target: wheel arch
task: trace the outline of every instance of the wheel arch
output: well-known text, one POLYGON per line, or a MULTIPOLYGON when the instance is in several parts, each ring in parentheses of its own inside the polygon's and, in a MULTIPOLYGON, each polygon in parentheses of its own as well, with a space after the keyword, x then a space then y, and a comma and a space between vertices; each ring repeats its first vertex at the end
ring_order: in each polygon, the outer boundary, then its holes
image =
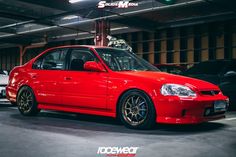
POLYGON ((150 95, 151 94, 142 89, 138 88, 131 88, 124 90, 119 96, 117 101, 116 104, 116 119, 118 117, 119 111, 119 107, 122 96, 126 93, 130 91, 138 91, 144 93, 146 96, 147 94, 147 96, 150 100, 154 106, 155 110, 155 114, 157 115, 157 111, 156 106, 153 99, 152 100, 152 96, 150 95))
MULTIPOLYGON (((16 101, 17 103, 17 98, 19 93, 22 88, 27 87, 31 89, 34 95, 35 95, 35 93, 33 89, 34 88, 32 88, 28 85, 26 84, 24 84, 19 87, 18 88, 16 95, 16 101)), ((36 97, 35 98, 36 100, 36 97)))

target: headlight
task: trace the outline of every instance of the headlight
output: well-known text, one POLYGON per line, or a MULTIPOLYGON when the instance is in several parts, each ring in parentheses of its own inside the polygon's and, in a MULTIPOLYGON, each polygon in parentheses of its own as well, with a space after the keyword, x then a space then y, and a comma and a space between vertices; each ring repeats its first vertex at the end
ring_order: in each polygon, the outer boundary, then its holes
POLYGON ((170 96, 188 97, 196 97, 196 93, 189 88, 189 87, 181 85, 175 84, 164 84, 161 89, 161 94, 165 96, 169 95, 170 96))

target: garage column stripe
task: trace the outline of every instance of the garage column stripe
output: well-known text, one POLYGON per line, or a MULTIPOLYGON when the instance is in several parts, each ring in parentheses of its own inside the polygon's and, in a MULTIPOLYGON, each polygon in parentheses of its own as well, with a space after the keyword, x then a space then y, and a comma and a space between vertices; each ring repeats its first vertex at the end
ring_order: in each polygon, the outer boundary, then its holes
POLYGON ((143 34, 142 33, 144 32, 138 32, 138 56, 143 57, 143 41, 142 43, 143 39, 143 34))
POLYGON ((233 46, 232 51, 232 58, 236 59, 236 26, 235 24, 232 30, 233 34, 232 32, 232 48, 233 46))
POLYGON ((154 33, 149 33, 149 38, 150 42, 149 43, 149 59, 148 59, 151 64, 154 64, 154 55, 155 51, 154 48, 155 50, 154 43, 155 45, 154 38, 154 33))
POLYGON ((208 28, 207 26, 203 26, 202 29, 201 45, 202 47, 201 56, 200 54, 201 58, 201 61, 207 61, 209 57, 209 49, 208 51, 209 45, 209 40, 208 42, 209 38, 208 33, 208 28))
POLYGON ((193 63, 194 61, 194 34, 193 27, 189 27, 188 29, 188 33, 186 34, 188 34, 187 49, 188 50, 187 55, 187 62, 189 63, 193 63))
POLYGON ((161 53, 160 54, 161 64, 165 64, 167 61, 167 34, 166 30, 162 30, 161 33, 161 40, 162 38, 161 43, 161 53))
POLYGON ((224 59, 224 27, 225 26, 221 25, 217 28, 216 44, 216 59, 224 59))
POLYGON ((179 64, 180 62, 180 30, 177 28, 178 29, 174 30, 174 63, 179 64))

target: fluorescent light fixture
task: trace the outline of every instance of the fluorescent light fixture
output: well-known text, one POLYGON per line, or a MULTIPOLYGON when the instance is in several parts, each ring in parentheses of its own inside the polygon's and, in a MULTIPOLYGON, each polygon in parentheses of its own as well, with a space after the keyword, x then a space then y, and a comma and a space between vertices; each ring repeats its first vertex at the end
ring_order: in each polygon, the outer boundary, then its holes
POLYGON ((22 27, 28 28, 34 26, 35 24, 28 23, 30 24, 26 24, 22 27))
POLYGON ((9 37, 16 35, 14 34, 2 34, 4 35, 0 35, 0 38, 9 37))
POLYGON ((45 41, 41 42, 35 43, 31 43, 32 47, 33 46, 46 45, 48 43, 45 41))
POLYGON ((82 0, 69 0, 69 3, 76 3, 82 0))
POLYGON ((70 15, 65 17, 61 18, 64 20, 69 20, 78 18, 79 16, 74 15, 70 15))

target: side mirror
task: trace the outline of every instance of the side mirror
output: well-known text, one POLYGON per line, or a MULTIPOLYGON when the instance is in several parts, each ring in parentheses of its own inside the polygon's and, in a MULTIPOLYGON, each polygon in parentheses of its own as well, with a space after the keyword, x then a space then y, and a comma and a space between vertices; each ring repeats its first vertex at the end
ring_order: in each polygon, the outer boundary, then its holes
POLYGON ((101 64, 94 61, 89 61, 85 62, 84 66, 84 70, 90 71, 105 72, 106 70, 105 69, 101 64))
POLYGON ((223 75, 225 76, 223 77, 236 77, 236 72, 234 71, 229 71, 223 75))

